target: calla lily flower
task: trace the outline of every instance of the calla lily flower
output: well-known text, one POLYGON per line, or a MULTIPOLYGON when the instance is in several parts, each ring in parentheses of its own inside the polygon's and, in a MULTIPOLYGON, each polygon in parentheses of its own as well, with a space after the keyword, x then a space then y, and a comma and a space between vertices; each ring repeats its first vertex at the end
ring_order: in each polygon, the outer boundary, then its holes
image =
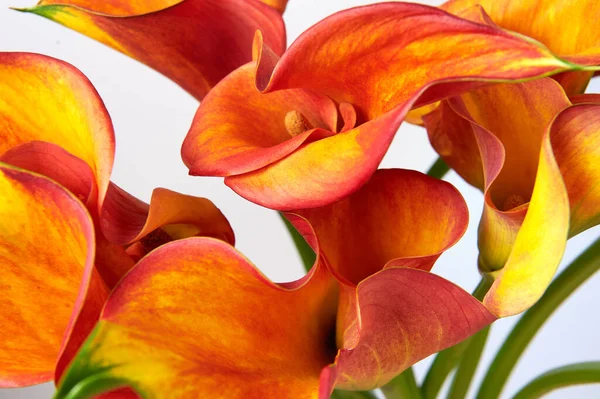
POLYGON ((146 398, 226 397, 231 398, 328 398, 334 387, 351 390, 377 388, 420 359, 462 340, 493 321, 495 317, 477 300, 459 287, 429 272, 436 259, 459 239, 466 229, 468 216, 465 201, 450 184, 413 171, 399 170, 380 170, 356 193, 330 206, 286 214, 317 252, 317 259, 308 275, 295 282, 279 284, 271 282, 229 244, 209 238, 190 238, 165 245, 149 254, 120 282, 112 293, 98 323, 60 383, 56 398, 84 398, 107 389, 129 386, 146 398))
POLYGON ((424 105, 484 84, 488 81, 529 79, 570 69, 575 66, 558 59, 542 45, 500 29, 459 18, 432 7, 398 2, 378 4, 342 11, 307 29, 280 59, 258 35, 254 44, 254 61, 232 72, 213 89, 200 106, 182 149, 183 159, 193 175, 224 176, 226 184, 243 197, 266 207, 281 210, 311 208, 330 204, 357 190, 375 171, 410 107, 424 105))
POLYGON ((251 60, 251 44, 255 31, 259 29, 264 33, 265 40, 279 55, 285 50, 286 42, 285 27, 280 13, 285 9, 287 0, 158 0, 148 1, 117 0, 41 0, 36 7, 19 10, 37 14, 66 26, 103 43, 151 67, 175 82, 200 101, 214 85, 230 72, 251 60))
POLYGON ((526 83, 497 85, 479 89, 445 101, 433 112, 425 116, 424 120, 432 145, 448 164, 468 182, 482 190, 485 195, 484 210, 479 230, 480 269, 495 276, 495 282, 483 301, 497 316, 506 316, 518 313, 533 305, 545 290, 555 273, 563 253, 567 238, 600 223, 600 189, 596 184, 599 178, 600 152, 600 104, 598 96, 579 95, 571 102, 560 85, 550 78, 526 83))
POLYGON ((176 239, 198 235, 214 237, 234 244, 234 237, 230 225, 220 211, 207 199, 187 196, 164 189, 155 189, 150 206, 134 198, 110 182, 114 150, 114 134, 109 115, 93 86, 77 69, 61 61, 41 55, 22 53, 0 53, 0 87, 3 97, 0 107, 0 165, 2 172, 0 247, 3 295, 0 317, 3 327, 0 337, 0 386, 11 387, 30 385, 58 378, 96 322, 109 292, 120 278, 147 252, 162 244, 176 239))
MULTIPOLYGON (((550 50, 564 59, 582 65, 600 65, 600 34, 596 22, 600 15, 600 4, 595 0, 542 0, 522 1, 500 0, 450 0, 440 7, 447 11, 468 18, 477 14, 473 8, 483 8, 488 23, 494 23, 503 28, 520 33, 537 40, 547 46, 550 50)), ((588 71, 561 73, 554 77, 563 87, 568 95, 583 94, 594 72, 588 71)))

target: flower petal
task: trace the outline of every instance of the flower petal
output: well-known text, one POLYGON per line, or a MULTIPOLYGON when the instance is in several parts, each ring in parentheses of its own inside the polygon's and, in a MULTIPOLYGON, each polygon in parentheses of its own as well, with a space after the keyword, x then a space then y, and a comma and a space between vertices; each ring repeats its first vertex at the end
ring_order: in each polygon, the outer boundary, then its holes
MULTIPOLYGON (((600 16, 600 4, 594 0, 545 0, 523 1, 499 0, 451 0, 441 6, 445 10, 464 17, 464 10, 471 8, 476 5, 483 7, 491 19, 501 27, 526 35, 540 41, 556 54, 569 61, 583 65, 595 66, 600 65, 600 35, 595 22, 600 16), (566 25, 563 21, 570 21, 566 25), (560 34, 555 33, 560 29, 560 34)), ((592 76, 593 72, 566 72, 555 77, 569 95, 583 93, 592 76)))
POLYGON ((226 396, 232 398, 262 397, 277 398, 314 398, 318 390, 320 370, 334 359, 335 353, 331 338, 335 309, 335 283, 324 268, 316 266, 306 278, 287 288, 271 283, 230 245, 210 238, 190 238, 165 245, 146 256, 120 283, 110 297, 100 322, 62 380, 56 398, 79 397, 72 391, 77 384, 85 384, 86 378, 113 382, 112 388, 126 383, 148 398, 168 396, 174 398, 226 396))
POLYGON ((151 67, 174 81, 199 100, 219 81, 230 72, 251 60, 251 44, 256 30, 261 30, 267 43, 278 53, 283 53, 286 44, 285 29, 279 11, 255 0, 217 0, 155 1, 150 3, 127 1, 112 1, 107 4, 102 1, 64 0, 39 3, 37 7, 23 10, 43 16, 93 38, 151 67))
POLYGON ((517 314, 531 307, 543 294, 555 274, 565 249, 569 228, 569 198, 553 154, 548 131, 543 141, 535 185, 527 213, 517 235, 509 257, 504 267, 495 274, 495 280, 484 300, 486 307, 495 314, 501 317, 517 314))
POLYGON ((294 151, 308 140, 333 134, 337 127, 337 110, 335 104, 328 98, 303 89, 280 91, 268 94, 260 94, 255 85, 256 63, 250 63, 240 68, 229 75, 209 93, 200 106, 182 148, 182 156, 192 175, 211 176, 226 176, 243 173, 258 169, 282 158, 294 151), (286 128, 285 120, 288 112, 299 112, 305 120, 306 130, 293 136, 286 128))
MULTIPOLYGON (((569 195, 571 213, 570 222, 570 236, 573 236, 587 229, 600 223, 600 178, 599 174, 600 160, 600 101, 593 103, 586 103, 584 99, 580 98, 581 104, 570 107, 561 112, 553 122, 550 135, 552 147, 569 195)), ((588 96, 587 100, 600 100, 599 96, 588 96)))
POLYGON ((494 316, 477 300, 459 287, 436 275, 417 269, 392 267, 379 272, 360 283, 357 289, 357 309, 360 325, 357 331, 356 343, 341 350, 337 358, 334 372, 337 376, 336 388, 352 390, 365 390, 379 387, 421 359, 457 343, 468 337, 495 320, 494 316))
MULTIPOLYGON (((424 86, 434 81, 470 78, 497 80, 530 78, 572 68, 540 45, 491 26, 486 26, 455 17, 435 8, 422 5, 398 2, 378 4, 354 8, 337 13, 316 24, 299 37, 286 52, 274 69, 266 91, 294 88, 306 88, 329 96, 339 103, 346 102, 353 104, 366 119, 372 119, 406 102, 424 86)), ((466 89, 464 84, 444 86, 442 91, 423 99, 429 102, 466 89)))
MULTIPOLYGON (((114 134, 110 118, 97 92, 84 75, 71 65, 43 55, 24 53, 0 53, 0 90, 3 94, 3 100, 0 104, 0 156, 9 150, 31 141, 42 141, 54 144, 87 163, 95 177, 98 189, 98 206, 100 207, 108 185, 114 157, 114 134), (36 113, 31 113, 32 108, 36 113)), ((37 170, 45 175, 46 171, 37 170)))
MULTIPOLYGON (((530 78, 568 69, 569 65, 557 59, 543 47, 494 27, 481 25, 457 18, 437 9, 416 4, 388 3, 355 8, 338 13, 312 27, 296 41, 277 63, 270 57, 259 57, 256 80, 258 87, 268 93, 295 88, 309 89, 332 98, 338 103, 353 104, 360 127, 307 144, 279 161, 252 171, 257 165, 250 165, 246 173, 226 177, 225 182, 240 195, 261 205, 280 210, 287 210, 328 205, 350 194, 366 182, 379 164, 400 124, 410 108, 427 104, 453 94, 483 85, 483 81, 530 78)), ((243 131, 247 123, 227 128, 243 131)))
POLYGON ((442 252, 457 242, 464 233, 468 224, 468 211, 465 203, 459 192, 450 184, 415 171, 397 169, 377 170, 368 183, 349 197, 326 207, 303 210, 293 212, 309 222, 318 238, 321 252, 341 282, 354 285, 385 267, 400 266, 429 270, 442 252))
MULTIPOLYGON (((103 211, 102 220, 103 231, 111 242, 124 245, 142 240, 149 235, 155 234, 159 239, 158 229, 165 235, 168 241, 195 236, 204 236, 218 238, 233 245, 235 241, 234 234, 228 221, 218 208, 208 199, 183 194, 162 188, 154 189, 149 206, 127 193, 114 184, 111 184, 103 211)), ((166 242, 159 241, 153 243, 160 245, 166 242)), ((143 244, 152 244, 148 242, 143 244)))
MULTIPOLYGON (((11 387, 30 385, 51 380, 60 351, 62 339, 85 331, 85 326, 73 327, 85 301, 89 281, 92 276, 94 253, 94 234, 92 221, 84 206, 62 187, 46 178, 0 163, 0 220, 0 251, 2 278, 0 285, 3 300, 0 309, 0 322, 2 326, 0 334, 0 386, 11 387)), ((99 292, 93 291, 91 295, 102 294, 102 286, 99 292)))

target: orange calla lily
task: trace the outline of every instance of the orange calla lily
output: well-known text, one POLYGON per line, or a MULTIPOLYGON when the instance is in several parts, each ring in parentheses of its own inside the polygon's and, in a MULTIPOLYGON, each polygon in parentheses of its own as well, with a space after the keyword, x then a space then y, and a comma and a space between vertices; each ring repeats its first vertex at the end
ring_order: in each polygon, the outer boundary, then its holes
POLYGON ((597 169, 600 159, 600 121, 598 114, 600 103, 594 103, 596 96, 577 96, 580 104, 572 105, 561 86, 551 79, 511 85, 505 84, 479 89, 443 102, 438 109, 424 118, 432 145, 450 166, 469 182, 485 192, 485 206, 479 230, 480 269, 494 275, 495 281, 484 302, 496 315, 505 316, 519 313, 534 304, 544 292, 555 272, 562 257, 567 238, 599 223, 600 205, 598 188, 594 186, 599 177, 597 169))
POLYGON ((360 7, 340 12, 318 23, 304 33, 280 59, 257 34, 254 47, 254 61, 229 74, 202 102, 182 149, 183 159, 193 175, 224 176, 226 184, 243 197, 266 207, 282 210, 316 207, 329 204, 357 190, 375 171, 405 115, 413 105, 423 105, 483 84, 483 81, 528 79, 569 69, 573 66, 558 59, 543 46, 495 27, 478 24, 452 16, 438 9, 417 4, 387 3, 360 7))
POLYGON ((235 243, 231 227, 221 212, 207 199, 188 196, 156 188, 150 206, 136 199, 109 182, 114 150, 114 136, 111 121, 102 102, 90 82, 71 65, 46 56, 23 53, 0 53, 0 88, 4 100, 0 105, 0 164, 6 180, 2 195, 4 214, 2 220, 10 221, 0 237, 5 302, 11 306, 1 306, 0 314, 4 330, 1 360, 0 386, 23 386, 58 378, 96 322, 109 292, 119 280, 145 253, 166 242, 190 236, 208 236, 235 243), (50 323, 44 317, 34 318, 34 312, 43 312, 43 306, 56 308, 56 319, 50 323), (19 230, 31 225, 36 217, 40 218, 39 224, 25 232, 19 230), (55 206, 49 200, 55 196, 67 197, 55 206), (26 243, 37 239, 25 253, 26 243), (28 267, 36 272, 24 273, 28 267), (88 257, 75 256, 82 253, 88 257))
MULTIPOLYGON (((538 40, 563 59, 582 65, 600 65, 600 33, 597 28, 596 20, 600 17, 600 4, 594 0, 540 0, 524 1, 502 0, 451 0, 441 5, 442 9, 466 18, 476 14, 470 10, 476 7, 481 7, 492 22, 503 28, 508 29, 538 40), (560 28, 560 34, 556 33, 560 28)), ((569 95, 583 93, 588 84, 594 72, 570 72, 556 75, 555 79, 560 83, 569 95)))
POLYGON ((285 28, 280 14, 287 2, 279 0, 260 1, 256 0, 162 0, 142 1, 120 0, 41 0, 36 7, 20 10, 37 14, 73 29, 105 44, 151 67, 174 81, 200 101, 214 85, 230 72, 251 60, 251 43, 256 30, 261 30, 270 46, 280 54, 285 50, 286 42, 285 28))
POLYGON ((56 398, 86 398, 92 392, 129 386, 145 397, 225 397, 328 398, 334 387, 345 389, 368 389, 380 386, 420 359, 460 341, 496 319, 476 298, 451 283, 429 272, 435 260, 461 237, 467 226, 467 208, 461 196, 450 184, 413 171, 381 170, 357 192, 342 201, 326 207, 286 214, 318 254, 316 263, 306 277, 292 283, 276 284, 268 280, 246 259, 226 243, 207 238, 191 238, 168 244, 150 253, 118 284, 108 301, 98 325, 79 353, 59 386, 56 398))

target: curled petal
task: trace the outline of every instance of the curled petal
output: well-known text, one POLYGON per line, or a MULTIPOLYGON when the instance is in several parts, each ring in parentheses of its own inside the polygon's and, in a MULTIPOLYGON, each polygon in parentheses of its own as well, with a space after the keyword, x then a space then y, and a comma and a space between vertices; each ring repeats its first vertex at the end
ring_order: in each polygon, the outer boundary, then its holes
POLYGON ((592 96, 584 95, 586 99, 578 98, 582 103, 568 108, 561 112, 556 118, 552 125, 550 134, 552 147, 568 192, 571 212, 570 223, 570 235, 572 236, 600 223, 600 177, 598 168, 600 167, 600 101, 593 103, 587 102, 595 99, 598 100, 598 96, 592 96))
MULTIPOLYGON (((0 156, 10 150, 32 141, 48 142, 60 147, 73 156, 79 158, 88 165, 95 177, 98 193, 98 206, 100 207, 108 185, 114 157, 114 134, 110 118, 97 92, 88 80, 74 67, 61 61, 43 55, 24 53, 0 53, 0 91, 4 99, 0 104, 0 156)), ((48 168, 47 162, 38 164, 48 168)), ((36 171, 46 174, 46 169, 36 171)))
POLYGON ((84 206, 62 187, 48 179, 4 164, 0 164, 0 220, 0 257, 2 302, 0 308, 0 322, 2 326, 0 337, 0 386, 9 387, 25 386, 52 380, 55 366, 65 340, 78 334, 87 333, 85 325, 75 326, 77 319, 88 322, 86 311, 99 312, 93 303, 84 305, 86 298, 101 296, 105 293, 101 284, 87 287, 93 275, 94 243, 94 234, 92 221, 84 206))
POLYGON ((287 4, 288 0, 258 0, 276 9, 282 13, 285 11, 287 4))
MULTIPOLYGON (((227 396, 233 398, 261 397, 270 398, 314 398, 318 390, 320 370, 333 360, 336 351, 331 341, 335 308, 335 283, 324 268, 315 266, 306 278, 286 288, 270 282, 231 246, 220 241, 207 238, 192 238, 167 244, 146 256, 121 282, 114 290, 103 313, 102 320, 84 345, 62 381, 56 397, 65 398, 74 388, 88 381, 102 379, 112 386, 129 385, 147 398, 168 396, 174 398, 227 396)), ((77 398, 73 391, 69 397, 77 398)))
POLYGON ((37 7, 23 10, 43 16, 80 32, 142 62, 173 80, 197 99, 202 99, 213 86, 230 72, 251 60, 251 45, 255 30, 261 30, 268 45, 278 53, 284 52, 286 39, 283 21, 278 11, 256 0, 188 0, 184 1, 156 0, 148 3, 128 1, 53 0, 41 2, 37 7))
POLYGON ((326 207, 303 210, 294 212, 309 222, 318 238, 321 252, 342 282, 354 285, 385 267, 400 266, 429 270, 440 254, 459 240, 468 226, 468 213, 466 205, 458 191, 450 184, 414 171, 395 169, 377 171, 368 183, 349 197, 326 207))
POLYGON ((495 317, 478 301, 468 293, 443 278, 421 270, 392 267, 375 274, 359 284, 356 293, 357 312, 359 316, 358 336, 350 346, 345 346, 338 355, 332 373, 337 376, 336 386, 341 389, 364 390, 380 387, 410 366, 429 355, 456 344, 494 321, 495 317))
POLYGON ((509 257, 503 268, 496 273, 494 282, 483 303, 495 314, 501 317, 517 314, 532 306, 542 295, 555 274, 565 249, 569 228, 569 198, 551 147, 549 135, 546 134, 543 141, 535 185, 527 213, 517 235, 509 257))
POLYGON ((327 97, 303 89, 285 90, 263 95, 254 87, 256 64, 250 63, 240 68, 228 76, 208 94, 200 106, 182 148, 183 159, 193 175, 226 176, 252 171, 272 163, 286 156, 308 141, 333 134, 337 127, 337 112, 335 104, 327 97), (286 122, 289 113, 293 113, 298 120, 295 125, 286 122))
MULTIPOLYGON (((352 104, 369 120, 388 111, 407 101, 430 82, 470 78, 494 80, 530 78, 571 68, 567 64, 559 60, 542 46, 494 27, 478 24, 452 16, 441 10, 423 5, 404 3, 385 3, 355 8, 340 12, 320 22, 305 32, 286 52, 274 69, 266 90, 271 91, 287 88, 307 88, 329 96, 339 103, 347 102, 352 104)), ((423 100, 430 102, 465 89, 465 84, 445 86, 423 100)))
MULTIPOLYGON (((139 241, 152 234, 158 238, 163 233, 168 237, 167 241, 195 236, 204 236, 218 238, 233 245, 235 241, 234 234, 228 221, 218 208, 208 199, 183 194, 162 188, 155 189, 152 194, 150 206, 127 193, 114 184, 111 184, 102 216, 103 231, 111 242, 124 245, 139 241), (155 234, 160 228, 161 234, 155 234)), ((156 246, 166 242, 155 242, 156 246)))
MULTIPOLYGON (((545 48, 499 29, 457 18, 434 8, 413 4, 388 3, 356 8, 338 13, 315 25, 299 38, 277 63, 268 53, 265 57, 258 50, 257 87, 270 94, 283 90, 303 88, 329 96, 339 104, 351 104, 356 113, 357 127, 304 145, 280 160, 257 169, 249 161, 245 173, 228 176, 224 181, 238 194, 261 205, 280 210, 288 210, 328 205, 352 193, 368 180, 379 164, 400 124, 410 109, 483 85, 483 81, 530 78, 568 69, 569 65, 557 59, 545 48)), ((226 127, 242 132, 247 126, 238 124, 226 127)))

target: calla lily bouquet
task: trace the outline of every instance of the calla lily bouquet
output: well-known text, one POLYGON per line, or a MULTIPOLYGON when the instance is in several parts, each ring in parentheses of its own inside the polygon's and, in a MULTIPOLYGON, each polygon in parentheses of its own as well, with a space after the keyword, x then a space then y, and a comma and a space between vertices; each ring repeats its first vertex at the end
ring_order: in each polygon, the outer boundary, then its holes
MULTIPOLYGON (((272 282, 235 247, 234 233, 224 214, 209 200, 156 187, 148 205, 111 181, 116 137, 108 111, 91 82, 73 65, 44 55, 20 52, 0 52, 0 387, 13 388, 55 381, 55 399, 114 398, 249 398, 304 399, 349 398, 435 399, 449 375, 456 369, 447 397, 466 398, 490 327, 497 319, 526 312, 499 351, 479 388, 478 399, 498 398, 516 362, 545 320, 577 287, 600 268, 600 240, 554 280, 568 239, 600 223, 600 95, 584 92, 600 65, 600 3, 596 0, 452 0, 438 7, 400 2, 379 3, 340 11, 312 26, 286 48, 285 0, 44 0, 23 11, 47 18, 99 41, 143 63, 174 81, 201 102, 180 151, 190 175, 224 177, 224 183, 247 201, 281 212, 306 264, 306 275, 297 281, 272 282), (460 191, 441 179, 450 168, 482 192, 483 214, 470 217, 479 222, 477 267, 482 281, 472 294, 431 271, 438 257, 460 240, 468 225, 469 213, 460 191), (401 123, 420 125, 440 157, 428 174, 406 169, 378 169, 401 123), (417 384, 410 366, 438 352, 422 384, 417 384)), ((559 387, 600 381, 600 362, 572 364, 539 376, 517 393, 516 399, 535 398, 559 387)))

